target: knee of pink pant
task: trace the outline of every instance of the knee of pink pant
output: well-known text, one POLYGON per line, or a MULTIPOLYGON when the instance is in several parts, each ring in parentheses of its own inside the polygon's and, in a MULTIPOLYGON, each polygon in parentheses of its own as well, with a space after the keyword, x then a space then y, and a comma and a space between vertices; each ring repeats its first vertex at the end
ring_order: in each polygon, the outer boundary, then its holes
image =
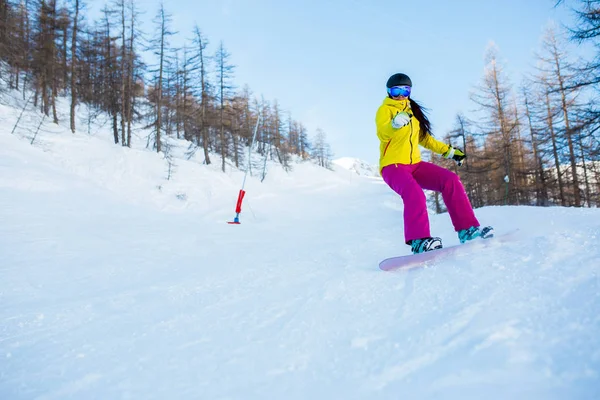
POLYGON ((407 187, 403 188, 400 194, 403 200, 405 208, 405 210, 407 206, 409 207, 416 207, 426 209, 427 200, 424 191, 417 185, 413 187, 407 187))
POLYGON ((462 188, 462 181, 461 181, 459 176, 451 171, 447 171, 450 173, 446 176, 446 178, 444 182, 444 188, 447 189, 451 188, 453 189, 459 187, 457 188, 462 188))
POLYGON ((460 179, 459 175, 453 172, 451 172, 451 176, 450 178, 453 183, 463 184, 462 183, 460 179))

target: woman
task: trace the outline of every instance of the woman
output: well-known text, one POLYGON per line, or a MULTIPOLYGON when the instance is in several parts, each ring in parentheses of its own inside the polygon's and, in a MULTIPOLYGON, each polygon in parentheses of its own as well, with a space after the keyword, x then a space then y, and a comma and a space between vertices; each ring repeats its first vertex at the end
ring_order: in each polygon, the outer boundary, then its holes
POLYGON ((412 82, 408 76, 402 73, 396 73, 389 78, 386 85, 388 94, 379 108, 376 115, 377 134, 380 141, 380 171, 385 182, 402 197, 404 205, 404 225, 405 243, 411 246, 411 250, 415 254, 442 248, 442 243, 440 237, 431 237, 424 189, 441 192, 454 227, 461 243, 480 237, 488 238, 494 235, 491 226, 481 229, 460 179, 455 173, 432 163, 421 161, 419 145, 454 161, 461 165, 466 156, 463 151, 454 148, 435 139, 430 132, 430 123, 421 106, 410 97, 412 82))

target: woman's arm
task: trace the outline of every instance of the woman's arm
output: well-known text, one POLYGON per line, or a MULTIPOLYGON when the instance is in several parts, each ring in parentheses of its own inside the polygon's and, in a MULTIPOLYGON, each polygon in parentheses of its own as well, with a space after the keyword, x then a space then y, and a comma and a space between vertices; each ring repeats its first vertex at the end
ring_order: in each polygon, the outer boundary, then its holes
POLYGON ((430 150, 435 153, 440 154, 440 155, 446 153, 449 149, 449 145, 435 139, 432 135, 428 133, 424 139, 420 141, 420 145, 430 150))
POLYGON ((377 111, 376 118, 377 134, 380 140, 385 141, 391 140, 393 136, 409 133, 410 127, 408 124, 400 128, 393 128, 392 124, 392 120, 394 116, 389 108, 385 106, 381 106, 377 111))

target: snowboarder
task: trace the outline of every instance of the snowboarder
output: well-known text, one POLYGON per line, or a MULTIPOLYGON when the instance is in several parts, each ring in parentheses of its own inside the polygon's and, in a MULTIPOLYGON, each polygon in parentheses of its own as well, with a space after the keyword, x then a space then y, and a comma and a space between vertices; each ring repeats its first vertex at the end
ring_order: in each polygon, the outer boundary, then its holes
POLYGON ((396 73, 387 80, 387 96, 378 110, 376 116, 377 135, 380 141, 380 172, 385 182, 402 197, 404 205, 404 227, 405 243, 411 246, 411 250, 415 254, 442 248, 442 240, 438 237, 431 237, 424 189, 441 192, 454 227, 461 243, 480 237, 486 238, 493 236, 493 229, 489 227, 482 228, 474 214, 472 207, 458 175, 442 167, 421 160, 419 145, 456 162, 460 166, 466 157, 463 151, 435 139, 430 132, 431 124, 422 107, 410 97, 413 82, 406 74, 396 73))

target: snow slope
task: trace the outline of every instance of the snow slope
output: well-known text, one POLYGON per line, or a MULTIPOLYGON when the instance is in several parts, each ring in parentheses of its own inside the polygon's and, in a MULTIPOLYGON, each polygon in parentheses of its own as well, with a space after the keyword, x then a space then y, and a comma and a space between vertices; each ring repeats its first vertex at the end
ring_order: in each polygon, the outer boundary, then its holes
POLYGON ((380 177, 379 167, 376 165, 371 165, 366 162, 355 158, 349 157, 342 157, 334 160, 334 164, 346 169, 352 171, 358 175, 376 177, 380 177))
MULTIPOLYGON (((0 146, 0 399, 494 399, 595 399, 600 397, 600 251, 597 245, 600 232, 600 212, 596 209, 493 207, 476 210, 480 220, 500 232, 520 228, 520 239, 509 245, 490 246, 486 253, 464 252, 428 268, 386 274, 376 267, 381 259, 410 251, 402 242, 402 203, 379 178, 359 176, 342 168, 330 171, 299 163, 290 174, 272 167, 264 183, 250 176, 240 226, 229 226, 243 174, 236 170, 225 174, 194 161, 179 160, 173 180, 165 180, 165 160, 150 151, 112 146, 108 135, 71 134, 47 124, 33 146, 19 134, 10 135, 16 112, 3 107, 0 146)), ((447 215, 431 215, 432 230, 450 245, 458 242, 447 215)))

